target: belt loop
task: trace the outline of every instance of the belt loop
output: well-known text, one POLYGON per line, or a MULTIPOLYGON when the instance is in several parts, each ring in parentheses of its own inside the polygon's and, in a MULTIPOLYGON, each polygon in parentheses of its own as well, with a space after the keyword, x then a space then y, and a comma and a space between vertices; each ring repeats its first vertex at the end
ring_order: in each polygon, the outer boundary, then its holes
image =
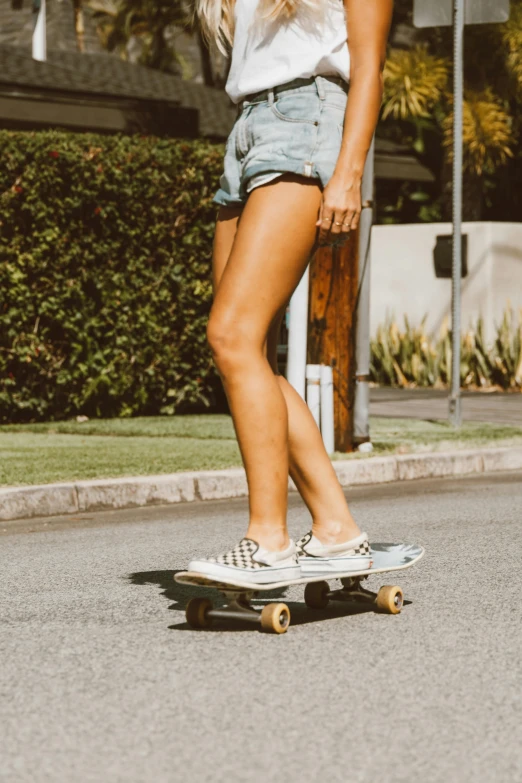
POLYGON ((318 95, 321 100, 324 100, 326 95, 325 90, 324 82, 322 76, 318 75, 317 75, 313 78, 315 79, 315 83, 318 95))
POLYGON ((274 104, 274 88, 268 88, 267 93, 268 105, 271 106, 274 104))

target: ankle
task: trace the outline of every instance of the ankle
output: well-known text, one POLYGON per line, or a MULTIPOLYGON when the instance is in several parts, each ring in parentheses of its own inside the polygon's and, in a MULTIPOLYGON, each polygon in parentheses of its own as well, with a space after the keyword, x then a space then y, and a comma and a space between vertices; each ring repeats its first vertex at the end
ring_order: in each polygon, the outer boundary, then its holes
POLYGON ((286 530, 271 530, 261 525, 250 524, 245 537, 252 539, 262 547, 270 551, 280 551, 286 549, 290 543, 290 539, 286 530))
POLYGON ((314 535, 322 544, 329 545, 340 544, 351 540, 362 534, 360 529, 353 519, 347 520, 334 520, 324 521, 314 520, 312 527, 312 531, 314 535))

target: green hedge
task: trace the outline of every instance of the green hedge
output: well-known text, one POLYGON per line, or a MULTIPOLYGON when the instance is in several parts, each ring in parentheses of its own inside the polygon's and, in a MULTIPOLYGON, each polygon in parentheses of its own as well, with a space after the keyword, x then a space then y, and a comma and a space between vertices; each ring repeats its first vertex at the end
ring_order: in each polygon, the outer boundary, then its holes
POLYGON ((217 206, 212 203, 222 165, 223 147, 206 142, 59 132, 0 132, 0 422, 63 418, 78 414, 105 417, 178 412, 214 403, 221 387, 206 342, 205 328, 211 301, 211 248, 217 206))

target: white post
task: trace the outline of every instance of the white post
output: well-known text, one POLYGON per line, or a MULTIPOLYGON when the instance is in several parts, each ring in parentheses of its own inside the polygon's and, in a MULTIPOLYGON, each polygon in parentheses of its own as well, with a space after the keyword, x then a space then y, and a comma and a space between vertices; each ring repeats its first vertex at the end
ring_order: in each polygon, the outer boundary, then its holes
POLYGON ((39 9, 37 5, 35 12, 36 19, 32 39, 32 58, 39 61, 46 61, 46 0, 40 0, 39 9))
POLYGON ((309 265, 308 265, 290 301, 289 310, 287 369, 286 377, 290 384, 294 387, 301 397, 305 400, 305 384, 307 349, 309 282, 309 265))
POLYGON ((316 422, 318 427, 320 427, 320 389, 321 369, 321 365, 306 365, 306 402, 316 422))
POLYGON ((334 398, 333 371, 331 366, 325 365, 320 365, 320 411, 321 431, 324 445, 326 450, 329 455, 334 453, 335 449, 334 420, 334 398))

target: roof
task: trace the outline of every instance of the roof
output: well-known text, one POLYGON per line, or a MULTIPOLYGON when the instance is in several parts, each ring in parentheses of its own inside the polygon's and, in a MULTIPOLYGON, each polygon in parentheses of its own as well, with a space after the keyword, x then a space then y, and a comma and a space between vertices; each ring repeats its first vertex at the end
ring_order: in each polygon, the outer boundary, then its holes
POLYGON ((82 54, 72 51, 49 51, 47 61, 43 62, 33 60, 30 53, 19 47, 0 45, 0 91, 4 94, 32 90, 41 93, 65 94, 139 99, 151 101, 164 101, 199 110, 199 130, 202 136, 225 139, 228 134, 236 116, 236 108, 223 90, 205 86, 173 75, 124 61, 110 54, 82 54))

